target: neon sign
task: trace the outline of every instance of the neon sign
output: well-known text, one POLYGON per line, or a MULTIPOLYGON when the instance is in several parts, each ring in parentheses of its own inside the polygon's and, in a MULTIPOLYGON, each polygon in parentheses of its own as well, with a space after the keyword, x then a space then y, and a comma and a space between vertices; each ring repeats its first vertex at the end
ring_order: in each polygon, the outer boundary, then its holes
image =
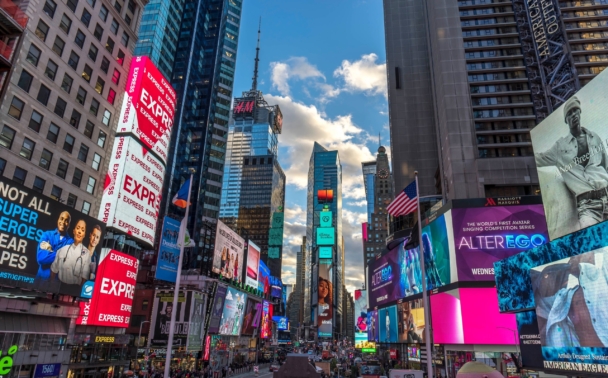
POLYGON ((525 249, 534 248, 544 244, 547 242, 546 237, 541 234, 526 235, 522 234, 516 235, 509 234, 507 235, 483 235, 471 237, 461 237, 461 238, 458 244, 458 249, 466 248, 472 250, 483 250, 506 249, 525 249))
POLYGON ((392 268, 389 264, 377 272, 372 276, 372 286, 375 286, 387 281, 391 279, 392 277, 392 268))

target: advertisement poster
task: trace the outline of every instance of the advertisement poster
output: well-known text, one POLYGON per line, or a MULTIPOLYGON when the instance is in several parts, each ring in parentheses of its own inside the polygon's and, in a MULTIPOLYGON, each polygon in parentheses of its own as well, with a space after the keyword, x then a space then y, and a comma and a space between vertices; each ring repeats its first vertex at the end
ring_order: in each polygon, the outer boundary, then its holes
POLYGON ((265 295, 271 294, 270 293, 270 271, 266 264, 265 265, 264 261, 260 260, 259 263, 259 269, 258 290, 262 291, 265 295))
POLYGON ((249 287, 258 288, 259 265, 260 259, 260 248, 250 240, 248 242, 247 266, 246 269, 246 279, 245 284, 251 286, 249 287))
POLYGON ((400 267, 399 272, 399 285, 400 291, 397 299, 404 298, 416 294, 422 293, 422 272, 421 268, 419 248, 405 249, 406 240, 397 246, 398 252, 398 262, 400 267))
POLYGON ((399 319, 398 328, 398 339, 400 343, 419 344, 423 343, 424 335, 425 323, 423 302, 422 298, 407 302, 403 302, 397 305, 397 318, 399 319))
POLYGON ((221 335, 227 335, 238 336, 240 332, 244 314, 247 295, 231 287, 227 287, 226 295, 224 303, 224 307, 220 324, 219 333, 221 335))
POLYGON ((288 328, 288 320, 286 317, 282 316, 273 316, 272 319, 275 324, 276 322, 276 328, 279 330, 287 330, 288 328))
POLYGON ((517 329, 519 337, 519 346, 521 353, 521 365, 525 368, 536 370, 543 370, 543 357, 539 330, 536 313, 535 311, 523 311, 516 314, 517 329))
POLYGON ((252 336, 255 334, 255 330, 258 329, 261 321, 262 313, 262 303, 253 299, 252 297, 247 297, 247 304, 245 310, 245 316, 244 316, 241 330, 241 334, 244 335, 252 336))
POLYGON ((425 268, 427 284, 427 290, 431 290, 443 286, 452 282, 450 266, 450 259, 449 238, 452 231, 451 213, 448 212, 439 216, 432 222, 423 228, 421 238, 425 261, 425 268))
POLYGON ((608 212, 602 210, 608 198, 608 156, 606 151, 608 136, 608 129, 605 122, 605 111, 608 100, 606 89, 608 85, 608 72, 602 72, 546 118, 530 132, 547 222, 549 235, 552 240, 604 221, 608 218, 608 212))
POLYGON ((105 235, 105 226, 102 222, 61 203, 3 177, 0 177, 0 207, 3 211, 0 220, 0 283, 12 287, 20 287, 32 290, 91 298, 93 283, 96 273, 101 246, 99 244, 105 235))
POLYGON ((333 303, 333 285, 331 264, 320 264, 318 274, 317 299, 317 317, 318 337, 332 337, 333 313, 334 308, 333 303))
POLYGON ((271 288, 271 297, 277 298, 281 298, 283 285, 280 278, 273 276, 269 276, 269 280, 271 288))
POLYGON ((164 166, 155 155, 148 153, 138 141, 130 137, 119 136, 115 138, 113 149, 103 188, 103 193, 98 217, 108 226, 113 227, 150 246, 154 245, 154 237, 156 230, 165 170, 164 166))
POLYGON ((170 328, 171 317, 173 312, 176 312, 176 319, 173 345, 186 346, 188 338, 189 321, 191 302, 191 296, 192 292, 180 291, 176 308, 175 309, 173 304, 174 294, 172 290, 169 291, 156 291, 152 311, 152 320, 149 335, 150 345, 158 347, 162 346, 166 347, 167 345, 170 328))
POLYGON ((142 56, 132 58, 129 74, 126 85, 126 89, 116 133, 132 133, 149 149, 153 151, 161 157, 163 166, 167 161, 167 154, 176 105, 176 94, 169 82, 148 57, 142 56))
POLYGON ((260 337, 264 339, 272 338, 272 328, 273 306, 269 301, 263 301, 262 318, 261 326, 260 337))
POLYGON ((368 341, 367 331, 366 333, 357 332, 356 334, 355 332, 355 347, 356 349, 369 348, 375 348, 375 343, 373 342, 368 341))
POLYGON ((165 216, 163 224, 162 234, 158 256, 157 269, 155 273, 155 278, 166 281, 175 283, 176 279, 180 249, 177 243, 180 226, 180 222, 174 219, 165 216))
POLYGON ((218 221, 215 243, 215 248, 212 268, 213 272, 229 279, 232 279, 238 282, 242 282, 241 272, 243 265, 243 259, 245 240, 219 220, 218 221))
POLYGON ((398 249, 396 248, 384 255, 368 261, 369 307, 374 308, 378 306, 386 304, 401 298, 401 289, 399 284, 400 272, 400 265, 398 260, 399 256, 398 249))
POLYGON ((380 309, 378 310, 379 330, 379 343, 393 343, 398 341, 398 327, 399 325, 397 319, 397 306, 389 306, 391 307, 380 309))
POLYGON ((372 311, 368 311, 367 323, 368 327, 368 340, 370 341, 377 342, 379 341, 378 320, 378 312, 375 310, 370 310, 372 311))
POLYGON ((190 322, 188 331, 187 348, 188 351, 197 351, 201 350, 202 346, 204 315, 204 307, 205 301, 201 292, 197 292, 193 291, 191 295, 192 296, 190 310, 190 322))
POLYGON ((215 294, 213 306, 211 310, 208 331, 209 334, 217 334, 219 331, 220 324, 224 307, 224 302, 226 295, 228 289, 224 286, 218 286, 215 294))
POLYGON ((355 333, 365 333, 367 336, 367 314, 368 310, 367 297, 367 290, 355 290, 354 296, 355 304, 355 310, 354 314, 355 318, 355 333))
POLYGON ((456 262, 458 275, 458 281, 494 281, 494 262, 501 260, 518 253, 545 244, 548 240, 548 236, 543 207, 539 205, 507 206, 497 206, 474 208, 456 208, 451 210, 453 225, 456 262))

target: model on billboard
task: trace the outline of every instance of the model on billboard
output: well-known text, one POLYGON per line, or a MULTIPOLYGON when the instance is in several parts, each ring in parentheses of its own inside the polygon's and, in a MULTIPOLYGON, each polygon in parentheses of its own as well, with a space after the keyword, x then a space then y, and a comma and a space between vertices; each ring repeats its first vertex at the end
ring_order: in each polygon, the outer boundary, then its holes
POLYGON ((425 262, 425 271, 427 279, 427 290, 431 290, 439 287, 444 285, 441 279, 435 260, 435 256, 433 252, 433 249, 429 234, 425 232, 426 233, 422 233, 422 242, 424 254, 425 262))
POLYGON ((99 260, 99 256, 95 252, 96 248, 98 244, 101 239, 102 231, 100 225, 94 225, 93 229, 89 237, 89 242, 87 250, 89 251, 90 265, 89 272, 90 270, 90 275, 89 279, 94 281, 95 277, 96 271, 99 260))
POLYGON ((57 252, 55 260, 51 266, 51 279, 55 280, 57 276, 60 282, 67 285, 74 285, 79 287, 74 289, 77 291, 80 286, 90 278, 90 265, 91 259, 89 251, 83 244, 84 238, 86 234, 86 224, 84 220, 79 220, 73 230, 73 242, 59 249, 57 252))
POLYGON ((368 337, 370 341, 377 341, 377 338, 378 340, 376 329, 377 331, 376 321, 377 311, 369 311, 367 315, 368 315, 367 319, 368 329, 368 337))
POLYGON ((39 265, 38 273, 37 273, 36 279, 48 280, 51 275, 51 265, 55 260, 58 250, 65 246, 73 243, 73 239, 68 236, 68 230, 71 220, 70 212, 64 211, 61 212, 57 221, 57 228, 51 231, 47 231, 43 233, 40 239, 37 250, 37 261, 39 265))
POLYGON ((399 337, 400 341, 405 341, 408 343, 422 343, 423 341, 421 337, 416 332, 417 328, 415 319, 414 315, 412 311, 412 304, 409 302, 404 302, 399 305, 399 311, 401 314, 401 326, 399 331, 400 333, 399 337))
POLYGON ((332 301, 332 284, 327 280, 319 276, 318 283, 318 307, 319 325, 323 324, 323 320, 331 322, 333 316, 332 301))

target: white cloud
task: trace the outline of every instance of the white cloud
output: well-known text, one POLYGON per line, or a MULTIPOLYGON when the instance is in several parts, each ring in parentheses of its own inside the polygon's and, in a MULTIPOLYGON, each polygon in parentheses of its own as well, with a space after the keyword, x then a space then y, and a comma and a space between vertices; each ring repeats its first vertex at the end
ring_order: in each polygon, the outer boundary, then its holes
POLYGON ((386 64, 380 64, 376 63, 378 56, 372 52, 371 54, 363 55, 360 60, 353 61, 343 60, 341 66, 334 71, 334 77, 343 78, 345 85, 345 90, 352 92, 363 92, 369 95, 382 95, 387 97, 387 83, 386 64))
POLYGON ((271 72, 272 87, 277 89, 282 95, 287 96, 290 92, 289 80, 294 78, 302 80, 309 78, 321 78, 325 81, 325 76, 313 65, 311 65, 305 57, 293 57, 284 62, 270 62, 271 72))

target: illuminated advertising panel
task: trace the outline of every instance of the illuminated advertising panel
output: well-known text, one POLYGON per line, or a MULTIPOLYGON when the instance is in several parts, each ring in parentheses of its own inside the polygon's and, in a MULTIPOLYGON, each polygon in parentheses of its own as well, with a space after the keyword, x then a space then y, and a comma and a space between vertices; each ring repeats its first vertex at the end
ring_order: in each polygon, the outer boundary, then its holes
POLYGON ((276 322, 276 328, 279 330, 287 330, 288 328, 288 318, 283 316, 273 316, 272 319, 275 324, 276 322))
POLYGON ((224 278, 232 279, 238 282, 242 282, 241 271, 243 264, 244 247, 245 243, 244 239, 222 222, 218 220, 215 244, 215 248, 212 269, 214 273, 221 274, 224 278))
POLYGON ((368 338, 369 341, 373 341, 378 342, 379 338, 378 339, 379 334, 378 329, 378 312, 375 310, 369 310, 367 316, 368 338))
POLYGON ((269 301, 263 301, 262 320, 261 325, 260 338, 267 339, 272 337, 272 328, 273 306, 269 301))
POLYGON ((174 219, 165 216, 163 224, 162 233, 158 257, 157 267, 154 278, 175 283, 179 260, 180 249, 177 243, 180 226, 180 222, 174 219))
POLYGON ((367 314, 368 310, 367 295, 367 290, 355 290, 354 296, 355 304, 355 310, 354 314, 355 320, 355 333, 365 333, 365 337, 367 340, 367 314))
POLYGON ((219 331, 220 324, 224 307, 224 303, 227 291, 227 288, 223 286, 218 286, 215 294, 213 306, 211 310, 208 331, 209 334, 217 334, 219 331))
POLYGON ((241 119, 245 117, 252 117, 256 106, 256 99, 252 97, 248 97, 244 98, 236 98, 234 102, 233 113, 233 117, 236 119, 241 119))
POLYGON ((539 205, 507 206, 499 206, 472 208, 456 208, 451 211, 453 224, 455 251, 458 276, 458 281, 494 281, 494 262, 498 261, 526 250, 545 244, 548 240, 548 236, 543 207, 539 205))
POLYGON ((423 300, 418 298, 417 300, 406 302, 405 301, 397 305, 397 318, 399 319, 398 334, 398 342, 412 344, 418 343, 419 344, 423 343, 425 323, 423 300))
POLYGON ((356 333, 355 334, 355 347, 356 349, 367 348, 375 348, 375 342, 368 341, 367 337, 367 333, 362 333, 358 332, 356 333))
POLYGON ((165 168, 159 159, 149 152, 133 138, 121 136, 115 139, 112 155, 104 184, 104 188, 98 217, 109 226, 117 229, 149 245, 153 245, 161 197, 165 168))
POLYGON ((269 295, 271 291, 270 278, 270 271, 266 264, 261 260, 259 262, 259 271, 258 290, 262 291, 265 295, 269 295))
POLYGON ((332 227, 329 227, 325 228, 317 228, 317 245, 322 246, 333 246, 335 243, 335 229, 332 227))
POLYGON ((75 322, 80 325, 92 325, 125 328, 129 326, 131 312, 139 263, 137 259, 132 256, 113 250, 104 248, 101 254, 98 271, 95 281, 92 299, 87 303, 83 304, 84 308, 81 316, 75 322))
POLYGON ((319 226, 322 228, 328 227, 332 227, 333 226, 332 217, 332 211, 322 211, 320 212, 319 213, 319 226))
POLYGON ((192 300, 191 297, 192 291, 180 291, 178 295, 178 303, 175 307, 173 302, 174 296, 174 291, 156 291, 152 311, 152 317, 149 337, 151 345, 156 346, 167 346, 172 313, 176 311, 176 318, 174 338, 174 345, 186 346, 188 338, 188 332, 192 300))
POLYGON ((176 93, 169 83, 148 57, 134 57, 132 60, 119 120, 116 133, 133 133, 146 147, 160 156, 163 166, 167 161, 167 154, 169 141, 173 124, 176 102, 176 93))
POLYGON ((259 327, 261 322, 262 314, 262 303, 256 300, 251 297, 247 297, 247 304, 245 310, 245 316, 244 316, 241 330, 241 334, 244 335, 253 336, 255 332, 259 327))
POLYGON ((240 332, 244 314, 247 297, 247 295, 231 287, 227 287, 226 295, 224 303, 224 306, 218 334, 225 335, 238 336, 240 332))
POLYGON ((542 198, 546 216, 549 236, 552 240, 604 221, 608 218, 605 211, 601 211, 608 198, 608 155, 606 151, 606 142, 608 138, 608 129, 605 124, 605 113, 608 97, 606 90, 608 83, 608 72, 602 72, 546 118, 530 132, 534 151, 542 198))
POLYGON ((269 280, 271 287, 271 297, 278 298, 282 296, 283 285, 281 279, 277 277, 273 276, 269 276, 269 280))
POLYGON ((414 346, 408 346, 407 349, 408 357, 408 361, 419 362, 421 361, 420 351, 420 347, 414 346))
POLYGON ((393 343, 398 341, 398 330, 399 324, 397 320, 397 306, 391 306, 386 308, 380 309, 378 310, 379 330, 379 341, 382 343, 393 343))
POLYGON ((250 240, 248 242, 247 266, 246 269, 246 277, 245 284, 257 289, 258 287, 259 266, 260 258, 260 248, 250 240))
POLYGON ((334 296, 331 261, 330 264, 319 264, 318 273, 318 280, 316 293, 317 299, 317 316, 316 318, 319 337, 332 338, 333 322, 333 309, 334 311, 333 300, 334 296))
POLYGON ((324 203, 333 202, 334 195, 333 190, 334 189, 321 189, 317 191, 317 199, 319 203, 324 203))
POLYGON ((539 329, 538 325, 536 312, 533 310, 531 311, 525 311, 516 313, 517 330, 519 337, 519 346, 521 353, 521 359, 522 367, 534 370, 543 370, 543 356, 539 329))
POLYGON ((451 212, 449 211, 437 217, 437 218, 423 228, 421 237, 425 261, 425 269, 427 285, 427 290, 431 290, 456 281, 455 274, 452 274, 450 262, 450 239, 453 239, 452 230, 452 219, 451 212))
POLYGON ((318 247, 319 254, 319 258, 322 259, 331 259, 333 255, 333 247, 318 247))
POLYGON ((91 298, 94 279, 99 259, 98 243, 105 237, 105 226, 102 222, 61 203, 3 177, 0 177, 0 283, 6 286, 38 290, 44 292, 54 293, 91 298))

